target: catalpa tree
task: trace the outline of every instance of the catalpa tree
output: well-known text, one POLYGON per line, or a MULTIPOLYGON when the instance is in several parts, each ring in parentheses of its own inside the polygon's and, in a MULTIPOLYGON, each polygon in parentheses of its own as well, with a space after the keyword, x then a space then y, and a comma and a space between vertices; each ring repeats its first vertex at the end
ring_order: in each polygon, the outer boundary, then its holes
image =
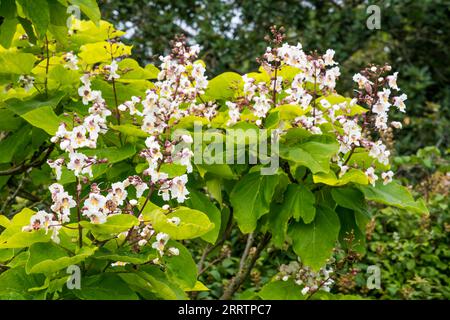
MULTIPOLYGON (((258 71, 242 75, 229 71, 208 80, 205 64, 198 58, 200 48, 180 36, 171 43, 172 50, 155 65, 140 66, 131 56, 132 48, 119 41, 123 33, 101 19, 95 1, 1 0, 1 12, 4 18, 0 28, 0 75, 1 185, 16 181, 32 179, 34 189, 44 189, 43 198, 18 212, 0 216, 0 298, 8 299, 185 299, 209 288, 197 278, 213 263, 212 258, 233 233, 246 238, 245 248, 232 253, 240 263, 236 273, 221 289, 222 299, 230 299, 239 290, 264 250, 293 251, 298 258, 281 266, 278 274, 260 290, 255 290, 255 297, 271 299, 298 299, 319 298, 331 290, 340 269, 356 255, 364 254, 364 229, 370 218, 367 202, 371 201, 420 213, 428 212, 422 201, 413 199, 408 190, 395 181, 389 163, 390 154, 384 142, 384 132, 389 128, 401 129, 401 123, 389 120, 389 113, 405 111, 405 95, 396 84, 397 74, 388 66, 370 66, 354 76, 355 97, 343 97, 334 90, 341 73, 333 51, 307 53, 300 44, 284 43, 283 29, 273 27, 268 38, 269 46, 258 60, 261 66, 258 71), (88 20, 68 16, 75 5, 88 20)), ((34 190, 28 190, 28 201, 36 197, 34 190)), ((18 193, 6 202, 5 211, 18 193)))

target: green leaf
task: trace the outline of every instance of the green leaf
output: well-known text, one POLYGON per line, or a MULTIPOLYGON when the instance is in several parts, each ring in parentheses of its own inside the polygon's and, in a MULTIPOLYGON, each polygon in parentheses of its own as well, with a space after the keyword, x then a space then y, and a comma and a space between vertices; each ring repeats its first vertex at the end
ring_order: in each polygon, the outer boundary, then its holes
POLYGON ((9 51, 0 51, 0 65, 2 66, 0 69, 0 74, 17 74, 15 75, 29 74, 33 68, 35 63, 36 59, 35 55, 28 53, 9 51))
POLYGON ((322 136, 315 135, 308 138, 307 142, 282 143, 280 146, 280 156, 285 159, 294 162, 298 165, 302 165, 310 169, 314 174, 320 172, 329 172, 331 158, 338 152, 339 146, 335 139, 329 136, 322 135, 322 136))
POLYGON ((211 243, 215 243, 219 234, 221 225, 221 213, 217 207, 213 204, 209 198, 200 192, 194 190, 190 190, 189 198, 186 202, 186 205, 191 208, 198 210, 206 214, 211 222, 214 223, 214 228, 210 231, 202 236, 202 239, 211 243))
POLYGON ((368 179, 364 172, 358 169, 352 168, 346 172, 341 178, 337 178, 335 173, 331 170, 327 173, 320 172, 313 175, 313 179, 314 183, 321 183, 332 186, 340 186, 345 185, 352 182, 363 185, 368 185, 368 179))
POLYGON ((306 298, 301 293, 301 287, 294 282, 294 281, 290 279, 286 281, 280 281, 282 280, 270 282, 264 286, 258 294, 263 300, 303 300, 306 298))
POLYGON ((152 79, 156 79, 159 71, 153 64, 149 64, 144 68, 140 67, 138 62, 130 58, 126 58, 118 63, 120 69, 124 70, 123 75, 117 80, 124 82, 132 82, 132 80, 152 79))
POLYGON ((33 24, 40 39, 42 39, 45 35, 50 21, 50 17, 49 8, 47 0, 35 0, 31 1, 27 0, 15 0, 22 8, 25 15, 33 24))
POLYGON ((101 17, 101 14, 96 0, 69 0, 69 2, 73 5, 79 6, 82 12, 91 20, 95 23, 98 23, 101 17))
POLYGON ((52 242, 46 243, 36 243, 31 246, 29 250, 29 257, 26 266, 26 271, 28 274, 35 273, 51 274, 67 267, 71 265, 75 265, 83 261, 90 256, 96 251, 97 247, 84 247, 77 252, 75 256, 69 256, 67 251, 58 246, 52 242))
POLYGON ((241 75, 233 72, 226 72, 217 76, 209 81, 208 86, 205 93, 205 100, 224 100, 229 99, 234 97, 236 90, 241 87, 243 82, 241 75))
POLYGON ((103 274, 91 276, 83 277, 82 282, 81 289, 73 289, 71 292, 81 299, 86 300, 136 300, 139 298, 136 294, 118 274, 110 273, 103 273, 103 274))
POLYGON ((111 147, 98 149, 94 149, 84 150, 83 153, 89 156, 97 156, 98 159, 108 159, 108 163, 110 164, 119 162, 129 158, 135 155, 136 151, 134 145, 130 144, 126 144, 121 147, 111 147))
POLYGON ((5 109, 0 109, 0 130, 3 131, 13 131, 17 130, 24 121, 19 117, 16 116, 12 111, 5 109))
POLYGON ((53 109, 55 109, 65 95, 66 94, 62 92, 57 92, 53 97, 49 99, 44 101, 36 99, 36 97, 26 100, 20 100, 15 98, 4 101, 6 108, 18 115, 21 116, 27 113, 40 108, 49 106, 53 109))
POLYGON ((18 21, 15 17, 13 18, 8 18, 4 19, 4 20, 0 27, 0 45, 7 49, 11 46, 12 41, 17 27, 18 21))
POLYGON ((354 210, 367 215, 368 214, 366 201, 365 200, 364 195, 361 191, 354 187, 347 187, 349 186, 341 188, 333 188, 331 191, 332 196, 336 203, 342 207, 354 210))
POLYGON ((182 300, 186 299, 186 296, 182 289, 176 284, 170 281, 162 271, 158 269, 153 266, 148 266, 145 268, 141 268, 145 271, 143 272, 136 273, 141 277, 149 283, 150 283, 153 292, 159 297, 165 300, 182 300))
POLYGON ((205 181, 207 191, 219 204, 222 209, 223 204, 222 201, 222 180, 219 178, 210 178, 205 181))
POLYGON ((298 222, 301 217, 305 223, 313 222, 316 210, 315 206, 315 196, 308 188, 303 185, 293 184, 289 184, 287 187, 282 204, 272 204, 269 216, 269 231, 273 234, 272 241, 276 246, 281 248, 283 246, 286 236, 289 221, 293 216, 298 222))
POLYGON ((85 44, 80 47, 80 53, 77 55, 87 64, 94 64, 102 62, 109 63, 111 62, 111 50, 115 55, 115 57, 131 54, 131 46, 128 46, 121 43, 115 43, 111 44, 106 41, 85 44), (112 46, 112 48, 109 47, 112 46))
POLYGON ((195 263, 189 250, 185 247, 179 243, 174 241, 170 241, 167 245, 169 247, 174 247, 179 249, 179 255, 175 256, 168 256, 163 259, 167 268, 168 276, 176 282, 183 288, 193 288, 197 281, 197 267, 195 263))
POLYGON ((134 216, 129 214, 119 214, 115 215, 111 215, 107 217, 107 222, 100 224, 91 223, 86 221, 81 221, 81 225, 92 232, 97 235, 111 235, 123 232, 128 230, 132 227, 138 225, 139 223, 138 219, 134 216))
POLYGON ((155 206, 147 206, 143 211, 144 218, 151 221, 152 225, 156 231, 166 233, 170 235, 171 239, 178 240, 197 238, 205 234, 214 228, 214 224, 209 220, 207 215, 199 211, 184 207, 180 207, 171 212, 166 215, 162 209, 155 208, 155 206), (178 226, 168 220, 174 217, 178 217, 181 221, 178 226))
POLYGON ((289 234, 293 241, 293 250, 300 257, 302 262, 317 271, 326 264, 327 259, 329 259, 336 244, 338 238, 340 227, 339 219, 336 213, 328 207, 323 206, 319 206, 316 211, 316 216, 313 222, 309 224, 305 224, 301 222, 294 224, 289 231, 289 234))
POLYGON ((50 135, 54 135, 58 129, 59 125, 61 124, 61 120, 53 111, 52 107, 48 106, 43 106, 45 107, 38 108, 30 111, 20 116, 32 125, 41 129, 42 129, 50 135))
POLYGON ((148 134, 142 130, 140 129, 142 128, 129 124, 117 125, 109 124, 109 127, 114 130, 122 133, 128 136, 130 136, 144 138, 148 137, 148 134))
POLYGON ((208 173, 212 174, 215 176, 226 179, 236 179, 237 177, 236 175, 228 164, 196 164, 197 168, 201 177, 205 177, 205 174, 208 173))
POLYGON ((292 184, 288 186, 288 192, 286 202, 286 206, 291 206, 286 209, 291 211, 295 220, 299 221, 300 216, 303 220, 307 224, 314 220, 316 208, 314 207, 315 203, 315 199, 314 195, 306 186, 302 185, 292 184))
POLYGON ((375 187, 370 185, 366 186, 359 186, 359 188, 364 194, 366 199, 372 201, 408 210, 419 213, 430 214, 426 206, 422 200, 415 201, 410 192, 407 188, 401 185, 396 182, 392 182, 386 185, 385 186, 382 182, 378 182, 375 187))
POLYGON ((6 262, 10 260, 14 257, 14 249, 0 249, 0 262, 2 263, 6 262))
POLYGON ((27 275, 23 267, 18 267, 7 270, 0 274, 0 300, 9 299, 45 299, 45 291, 37 292, 30 292, 29 289, 42 286, 45 280, 44 276, 40 274, 34 275, 27 275))
POLYGON ((351 210, 341 207, 337 207, 336 211, 339 217, 341 227, 339 233, 339 241, 342 247, 345 249, 349 248, 363 255, 366 252, 365 247, 365 230, 360 230, 355 218, 355 212, 351 210), (351 242, 348 241, 352 238, 351 242))
POLYGON ((172 178, 180 176, 186 173, 186 167, 182 165, 173 163, 163 163, 160 167, 160 172, 163 172, 168 174, 169 178, 172 178))
POLYGON ((254 172, 246 175, 239 181, 235 185, 230 195, 230 201, 234 210, 234 216, 238 223, 239 227, 243 233, 249 233, 255 230, 258 219, 269 212, 270 204, 276 188, 279 182, 279 175, 262 175, 258 172, 254 172))
POLYGON ((30 134, 31 136, 31 127, 27 125, 28 126, 23 126, 18 130, 12 133, 2 140, 0 142, 0 150, 3 150, 0 154, 0 163, 7 163, 12 162, 15 156, 16 152, 20 151, 29 143, 31 139, 30 134))
POLYGON ((92 257, 96 259, 102 260, 119 261, 126 262, 134 264, 143 264, 148 262, 152 260, 157 257, 155 250, 151 249, 147 250, 142 250, 138 253, 132 252, 129 248, 125 248, 121 247, 114 250, 110 250, 107 248, 101 247, 95 253, 92 257))

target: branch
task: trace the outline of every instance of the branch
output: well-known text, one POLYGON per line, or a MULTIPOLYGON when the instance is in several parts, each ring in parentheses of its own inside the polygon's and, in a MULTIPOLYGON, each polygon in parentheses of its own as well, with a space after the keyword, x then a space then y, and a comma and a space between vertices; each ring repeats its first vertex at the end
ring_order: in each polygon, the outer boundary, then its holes
POLYGON ((237 274, 231 281, 229 285, 226 289, 223 294, 220 298, 220 300, 230 300, 234 294, 240 287, 242 285, 249 275, 261 253, 266 246, 269 242, 271 235, 269 234, 265 234, 260 242, 257 247, 254 254, 253 253, 246 267, 244 263, 244 267, 242 269, 240 268, 237 274))
POLYGON ((46 150, 42 159, 36 159, 41 153, 37 154, 36 157, 32 158, 30 163, 26 164, 27 163, 23 163, 15 167, 2 171, 0 171, 0 176, 6 176, 18 174, 25 172, 30 168, 37 167, 39 167, 45 163, 47 159, 50 155, 54 148, 54 145, 52 144, 46 150))

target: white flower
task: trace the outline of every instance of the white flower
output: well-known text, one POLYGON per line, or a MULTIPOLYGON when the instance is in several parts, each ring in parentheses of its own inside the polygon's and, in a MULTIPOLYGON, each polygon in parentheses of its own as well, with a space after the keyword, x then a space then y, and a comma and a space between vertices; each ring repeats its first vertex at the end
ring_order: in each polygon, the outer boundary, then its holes
POLYGON ((193 168, 191 163, 191 159, 194 154, 193 153, 190 149, 186 148, 182 148, 184 149, 177 155, 179 159, 180 164, 186 166, 187 170, 188 173, 192 172, 193 168))
POLYGON ((169 254, 173 256, 178 256, 180 252, 179 253, 179 249, 174 247, 170 247, 168 250, 169 254))
POLYGON ((187 182, 187 175, 181 175, 183 176, 175 177, 171 182, 171 195, 172 199, 176 198, 179 203, 181 203, 185 201, 189 192, 185 186, 187 182))
POLYGON ((90 87, 91 84, 90 79, 90 75, 89 73, 85 73, 81 78, 80 76, 80 80, 86 87, 90 87))
POLYGON ((376 113, 377 114, 384 114, 389 111, 389 104, 381 103, 379 100, 378 102, 374 104, 372 108, 372 112, 376 113))
POLYGON ((138 241, 138 245, 141 246, 143 246, 147 244, 147 240, 143 239, 142 239, 138 241))
POLYGON ((185 135, 187 134, 181 136, 182 141, 189 144, 193 143, 193 137, 192 139, 191 135, 185 135))
POLYGON ((57 192, 53 198, 54 202, 51 207, 51 208, 54 212, 59 214, 59 218, 64 222, 69 222, 70 218, 70 209, 76 207, 76 203, 73 199, 73 197, 68 194, 69 193, 62 191, 64 192, 57 192))
POLYGON ((365 172, 366 175, 369 181, 369 183, 375 186, 375 182, 378 180, 378 176, 375 174, 374 169, 373 167, 369 167, 365 172))
POLYGON ((394 99, 394 106, 397 107, 400 112, 405 112, 406 105, 405 105, 404 101, 407 100, 407 95, 405 94, 403 94, 400 96, 392 98, 394 99))
POLYGON ((18 81, 18 83, 26 90, 24 91, 29 91, 34 85, 35 78, 29 75, 20 75, 18 81))
POLYGON ((115 182, 117 183, 113 183, 111 187, 112 189, 113 198, 117 204, 121 206, 126 198, 128 194, 126 190, 123 182, 115 182))
POLYGON ((167 234, 161 232, 156 235, 156 240, 153 244, 152 242, 152 248, 156 249, 161 255, 163 255, 165 246, 170 238, 171 237, 167 234))
POLYGON ((90 115, 85 118, 83 122, 83 126, 89 134, 89 138, 96 141, 99 133, 105 133, 106 131, 106 122, 104 118, 97 114, 93 114, 95 115, 90 115))
POLYGON ((392 127, 397 128, 395 129, 400 129, 402 128, 402 124, 401 122, 393 121, 391 123, 392 127))
POLYGON ((343 166, 340 166, 340 170, 341 169, 339 173, 339 177, 341 177, 348 171, 349 167, 350 166, 345 165, 341 165, 343 166))
POLYGON ((64 61, 66 62, 64 66, 65 68, 73 70, 78 70, 78 64, 77 66, 78 60, 78 59, 76 55, 74 55, 72 51, 70 52, 69 52, 64 55, 64 61))
POLYGON ((72 149, 76 149, 81 148, 87 146, 87 139, 86 134, 87 132, 85 127, 83 126, 77 126, 75 127, 74 127, 70 135, 70 144, 72 149))
POLYGON ((179 217, 174 217, 167 219, 168 222, 173 224, 177 226, 179 225, 181 221, 179 217))
POLYGON ((255 105, 254 103, 253 109, 253 113, 259 118, 264 118, 266 115, 270 108, 270 102, 266 95, 261 95, 258 97, 254 97, 255 105))
POLYGON ((391 182, 394 174, 392 171, 387 171, 389 172, 383 172, 381 175, 383 180, 383 184, 385 185, 391 182))
POLYGON ((310 290, 310 288, 306 286, 301 290, 302 295, 306 295, 310 290))
POLYGON ((138 203, 139 202, 135 199, 131 199, 129 202, 131 206, 136 206, 138 203))
POLYGON ((380 100, 378 101, 384 105, 390 105, 389 101, 389 97, 391 93, 392 92, 388 89, 384 88, 383 91, 378 92, 377 95, 379 99, 380 100))
POLYGON ((47 160, 47 163, 50 167, 51 168, 55 170, 56 178, 56 180, 60 180, 61 179, 62 171, 62 166, 64 163, 64 159, 62 158, 60 158, 53 161, 51 160, 47 160))
POLYGON ((69 154, 69 158, 70 160, 67 166, 68 169, 74 171, 75 176, 79 176, 81 172, 85 169, 86 164, 87 156, 81 153, 74 152, 69 154))
POLYGON ((103 195, 96 193, 90 193, 88 198, 86 199, 84 203, 85 211, 88 212, 97 212, 101 210, 105 207, 106 203, 106 199, 103 195))
POLYGON ((228 108, 229 109, 228 114, 230 118, 227 123, 228 126, 235 124, 239 119, 241 115, 240 112, 239 107, 238 109, 237 104, 229 101, 228 102, 227 100, 226 105, 228 108))
POLYGON ((366 85, 366 84, 370 85, 374 84, 371 82, 365 77, 358 73, 353 76, 353 81, 357 83, 358 83, 359 90, 360 89, 364 89, 366 85))
POLYGON ((117 79, 121 77, 117 74, 118 69, 118 65, 116 61, 114 60, 113 60, 110 65, 107 65, 104 67, 108 72, 109 73, 107 79, 110 80, 117 79))
POLYGON ((326 66, 330 66, 336 64, 338 64, 333 60, 335 53, 335 51, 329 48, 323 56, 324 62, 326 66))
POLYGON ((396 72, 392 75, 387 77, 389 87, 392 89, 399 91, 400 90, 398 86, 397 85, 397 80, 398 72, 396 72))
POLYGON ((136 190, 136 197, 140 198, 147 189, 149 188, 147 184, 143 182, 142 182, 134 185, 136 190))
POLYGON ((42 210, 40 210, 30 218, 30 224, 22 228, 22 231, 29 231, 34 230, 45 229, 47 233, 49 228, 52 224, 53 219, 53 215, 42 210))

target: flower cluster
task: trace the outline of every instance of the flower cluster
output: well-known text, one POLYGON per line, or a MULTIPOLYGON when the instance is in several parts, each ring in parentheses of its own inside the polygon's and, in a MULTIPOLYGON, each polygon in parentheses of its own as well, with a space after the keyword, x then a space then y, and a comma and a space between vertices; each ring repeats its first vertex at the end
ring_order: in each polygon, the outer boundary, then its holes
MULTIPOLYGON (((106 118, 112 114, 102 96, 101 91, 91 89, 90 74, 86 73, 80 78, 83 85, 79 88, 78 93, 82 98, 83 104, 87 105, 92 101, 92 105, 89 109, 89 115, 82 120, 76 115, 74 115, 74 124, 71 130, 66 122, 61 123, 56 133, 50 140, 54 143, 59 143, 60 149, 67 152, 69 160, 66 167, 73 172, 77 177, 81 175, 87 174, 92 177, 92 165, 98 162, 97 158, 88 156, 76 150, 83 148, 96 148, 99 135, 106 133, 107 129, 106 118)), ((55 169, 57 180, 61 178, 62 167, 67 161, 63 158, 55 160, 49 160, 48 163, 51 168, 55 169)))
MULTIPOLYGON (((405 94, 395 97, 391 97, 391 92, 401 90, 397 85, 397 71, 391 75, 385 75, 392 69, 388 65, 381 67, 372 66, 355 75, 353 79, 358 83, 357 96, 352 100, 343 98, 334 101, 336 81, 340 75, 339 68, 334 60, 335 51, 329 48, 323 56, 317 53, 305 54, 300 43, 295 46, 279 43, 283 38, 278 30, 272 29, 273 37, 271 41, 276 47, 268 47, 264 55, 259 61, 264 71, 269 77, 270 81, 263 80, 259 81, 247 75, 243 75, 243 94, 235 101, 226 101, 229 119, 227 125, 232 125, 239 121, 245 109, 250 110, 256 118, 255 124, 260 126, 272 109, 288 104, 298 106, 302 115, 297 117, 289 125, 303 128, 314 134, 334 133, 340 145, 339 152, 333 159, 340 169, 339 176, 341 177, 351 168, 363 169, 370 184, 374 184, 379 178, 374 169, 389 167, 390 152, 381 138, 374 139, 374 133, 382 134, 388 127, 388 111, 392 105, 401 112, 405 112, 405 94), (350 160, 354 152, 366 152, 373 161, 367 161, 362 165, 350 160), (289 75, 289 67, 297 70, 291 81, 282 78, 279 74, 289 75)), ((384 184, 392 181, 393 171, 385 171, 380 174, 384 184)), ((389 125, 398 130, 402 127, 400 122, 392 121, 389 125)), ((283 122, 279 130, 289 129, 283 122)))
POLYGON ((183 38, 174 41, 171 54, 165 57, 159 57, 162 62, 158 78, 153 89, 148 89, 144 98, 134 97, 119 106, 119 110, 123 112, 127 111, 130 115, 141 117, 142 121, 141 129, 150 135, 145 142, 146 148, 139 153, 148 162, 148 168, 144 171, 145 175, 150 177, 151 184, 157 186, 158 194, 166 201, 174 199, 181 203, 186 199, 189 193, 185 186, 187 182, 187 175, 183 175, 169 179, 168 174, 159 170, 162 164, 176 163, 185 166, 188 174, 192 171, 191 159, 194 153, 188 147, 192 142, 191 136, 183 135, 170 140, 170 124, 178 122, 181 118, 190 115, 200 115, 211 119, 216 113, 216 107, 210 103, 208 104, 198 101, 208 85, 204 65, 200 62, 195 62, 199 51, 199 46, 187 47, 183 38))
POLYGON ((302 265, 296 261, 291 261, 288 265, 282 264, 279 269, 279 273, 275 279, 284 281, 293 280, 297 285, 302 286, 301 293, 304 295, 313 293, 319 290, 329 292, 334 283, 332 276, 334 272, 332 268, 321 268, 319 271, 315 272, 308 267, 302 265))
POLYGON ((59 231, 63 224, 70 221, 70 209, 76 207, 76 203, 72 196, 65 191, 63 186, 57 183, 53 183, 49 188, 53 203, 51 206, 52 213, 49 213, 43 210, 39 211, 31 217, 29 225, 23 227, 22 231, 29 231, 43 229, 48 233, 49 229, 51 228, 53 232, 51 238, 54 242, 59 243, 60 240, 58 236, 59 231))

